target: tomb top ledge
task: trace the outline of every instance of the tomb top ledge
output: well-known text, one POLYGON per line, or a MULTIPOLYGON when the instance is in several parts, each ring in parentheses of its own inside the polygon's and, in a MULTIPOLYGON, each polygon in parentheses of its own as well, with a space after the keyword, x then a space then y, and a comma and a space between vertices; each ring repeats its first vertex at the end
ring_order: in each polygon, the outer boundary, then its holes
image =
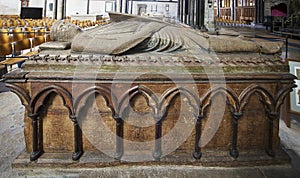
POLYGON ((116 72, 120 71, 120 68, 124 69, 128 72, 146 72, 165 71, 167 69, 171 69, 177 72, 184 70, 188 70, 192 73, 210 73, 209 69, 216 69, 212 71, 213 73, 217 69, 221 70, 225 73, 253 73, 288 72, 288 66, 284 63, 280 57, 264 55, 253 55, 249 56, 243 55, 244 56, 230 54, 226 55, 212 57, 204 56, 199 57, 183 56, 153 55, 132 55, 116 56, 104 55, 80 54, 66 53, 66 51, 62 51, 61 53, 56 55, 45 54, 40 54, 30 57, 23 66, 23 71, 36 71, 40 70, 45 71, 62 71, 69 72, 91 69, 90 73, 97 72, 116 72))
POLYGON ((247 56, 243 58, 238 57, 232 58, 232 55, 227 55, 219 56, 215 59, 209 58, 200 58, 179 56, 179 57, 174 56, 154 55, 129 55, 119 56, 101 55, 79 54, 69 53, 64 50, 60 55, 52 54, 53 55, 42 53, 34 56, 28 59, 23 65, 21 70, 5 76, 8 80, 9 78, 36 79, 41 79, 50 80, 48 79, 72 80, 76 79, 87 80, 93 79, 105 81, 115 80, 116 76, 121 80, 131 80, 138 75, 140 81, 155 81, 168 80, 166 76, 170 76, 174 79, 185 81, 189 78, 196 81, 217 80, 223 79, 230 80, 293 80, 294 76, 290 75, 288 66, 278 57, 276 58, 268 56, 257 55, 247 56))

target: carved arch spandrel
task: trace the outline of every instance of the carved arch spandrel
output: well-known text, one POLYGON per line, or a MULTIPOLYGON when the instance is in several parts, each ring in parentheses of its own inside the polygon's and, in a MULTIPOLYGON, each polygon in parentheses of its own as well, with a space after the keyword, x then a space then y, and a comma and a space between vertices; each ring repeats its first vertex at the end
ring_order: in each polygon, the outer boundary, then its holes
POLYGON ((155 116, 158 111, 157 112, 158 99, 154 92, 150 89, 147 87, 142 85, 138 85, 138 86, 133 87, 128 90, 125 92, 123 94, 118 101, 116 107, 116 111, 119 115, 121 117, 125 110, 129 105, 131 99, 137 95, 140 94, 146 99, 148 106, 150 106, 155 116))
POLYGON ((106 106, 110 108, 111 112, 114 117, 116 113, 115 104, 117 100, 113 93, 112 94, 109 88, 97 86, 92 86, 83 91, 77 98, 75 98, 74 104, 74 108, 76 116, 78 116, 79 113, 83 107, 85 107, 87 101, 90 96, 94 94, 97 94, 102 95, 106 103, 106 106))
POLYGON ((56 85, 51 85, 43 88, 31 99, 30 106, 32 109, 32 113, 34 114, 38 114, 39 112, 39 111, 44 104, 45 100, 49 94, 53 93, 53 92, 60 96, 62 98, 64 106, 67 107, 70 116, 74 115, 75 114, 74 112, 72 95, 64 88, 60 86, 56 85))
POLYGON ((292 84, 289 84, 283 88, 280 89, 277 93, 275 97, 276 104, 275 105, 275 111, 279 113, 280 109, 280 107, 283 103, 285 99, 288 95, 289 93, 293 91, 293 87, 294 89, 297 85, 294 84, 294 83, 290 83, 292 84))
POLYGON ((155 128, 155 145, 152 157, 156 160, 160 160, 162 153, 161 147, 162 143, 161 144, 162 128, 162 121, 169 106, 174 99, 175 99, 178 94, 182 94, 187 98, 190 105, 196 110, 194 115, 197 115, 200 102, 197 95, 187 89, 182 87, 178 87, 170 88, 165 91, 159 96, 158 96, 150 89, 147 86, 140 85, 133 87, 126 91, 120 98, 118 102, 118 111, 121 116, 125 109, 129 106, 130 100, 136 96, 136 95, 141 94, 145 98, 148 105, 152 110, 154 119, 156 121, 155 128))
POLYGON ((190 105, 196 110, 197 112, 199 107, 200 101, 195 93, 192 92, 185 88, 181 87, 177 87, 171 88, 167 90, 159 97, 150 89, 148 87, 141 85, 131 88, 123 94, 118 102, 117 109, 120 114, 122 114, 129 104, 129 102, 132 98, 138 94, 142 94, 145 98, 148 104, 152 109, 155 116, 163 116, 171 102, 175 97, 177 95, 181 93, 181 94, 185 95, 188 100, 190 105))
POLYGON ((31 111, 30 103, 31 97, 29 95, 29 94, 24 88, 14 84, 10 83, 5 83, 6 87, 10 89, 10 91, 14 93, 20 98, 21 102, 25 107, 29 114, 31 111))
POLYGON ((199 113, 200 111, 200 116, 204 117, 206 109, 211 105, 212 100, 214 96, 220 93, 223 94, 225 94, 226 98, 226 102, 229 107, 231 112, 234 113, 239 113, 240 103, 238 97, 234 91, 230 88, 229 88, 222 86, 217 86, 210 89, 210 90, 206 92, 200 100, 200 105, 201 107, 199 113))
POLYGON ((185 96, 188 100, 189 104, 193 107, 195 117, 197 117, 199 112, 200 102, 198 95, 191 91, 183 87, 175 87, 167 90, 163 93, 159 99, 157 110, 157 115, 162 116, 162 117, 166 114, 167 110, 171 103, 173 99, 174 100, 177 95, 181 94, 185 96))
POLYGON ((292 83, 290 84, 289 84, 283 88, 281 88, 277 93, 276 91, 275 97, 266 89, 261 86, 256 84, 252 84, 244 90, 242 92, 239 97, 239 100, 241 104, 240 111, 241 112, 243 111, 245 107, 248 103, 250 98, 253 94, 257 94, 260 98, 261 101, 264 105, 266 109, 267 113, 271 114, 272 113, 279 113, 280 111, 280 107, 288 93, 292 91, 292 90, 296 85, 292 83))
POLYGON ((257 94, 261 101, 265 107, 266 112, 270 113, 274 111, 275 103, 274 97, 273 96, 268 90, 257 84, 252 84, 242 91, 239 97, 239 102, 241 103, 240 110, 238 110, 242 113, 245 107, 248 103, 250 98, 253 94, 257 94))

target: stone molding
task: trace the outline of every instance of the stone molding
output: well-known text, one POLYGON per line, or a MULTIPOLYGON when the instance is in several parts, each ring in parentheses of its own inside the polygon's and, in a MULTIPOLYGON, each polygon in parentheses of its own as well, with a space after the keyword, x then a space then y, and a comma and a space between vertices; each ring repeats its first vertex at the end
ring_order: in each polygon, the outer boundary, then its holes
POLYGON ((241 66, 245 66, 268 65, 266 66, 275 65, 283 65, 284 61, 278 56, 261 55, 257 55, 253 57, 237 55, 236 56, 232 54, 228 55, 224 54, 219 55, 215 55, 215 57, 203 56, 203 58, 188 57, 178 56, 180 57, 172 56, 163 56, 165 55, 157 56, 113 56, 95 55, 73 54, 71 55, 36 55, 30 58, 25 62, 28 64, 68 64, 72 65, 75 64, 110 65, 134 65, 132 66, 141 65, 151 65, 160 66, 166 64, 176 64, 186 66, 241 66))
MULTIPOLYGON (((207 113, 207 109, 210 105, 215 95, 219 94, 223 94, 232 116, 233 122, 233 133, 230 154, 233 158, 237 158, 239 155, 237 140, 238 130, 238 121, 243 117, 244 109, 248 104, 250 98, 254 95, 258 96, 267 114, 269 123, 268 140, 265 146, 266 152, 269 156, 274 157, 273 138, 273 125, 274 120, 278 120, 280 115, 280 108, 285 98, 295 85, 292 81, 287 81, 279 90, 273 93, 266 88, 259 84, 250 84, 239 93, 229 87, 225 87, 221 85, 216 85, 212 87, 200 96, 187 88, 181 87, 175 87, 166 89, 162 95, 158 96, 149 88, 142 84, 133 87, 122 93, 121 97, 116 97, 115 93, 112 93, 110 89, 104 86, 92 86, 83 90, 75 97, 65 87, 58 84, 50 84, 43 87, 36 93, 30 96, 28 91, 16 84, 8 83, 7 86, 13 92, 17 94, 26 107, 28 115, 32 120, 33 137, 32 146, 31 160, 37 160, 43 153, 43 143, 40 139, 39 135, 43 134, 39 128, 38 119, 42 109, 47 99, 47 96, 54 92, 62 98, 64 104, 68 109, 69 113, 69 117, 72 121, 74 125, 74 150, 72 160, 78 160, 83 153, 82 138, 82 134, 77 122, 77 115, 84 106, 88 97, 96 93, 102 95, 106 101, 106 105, 112 110, 112 116, 116 122, 117 126, 116 130, 116 134, 122 136, 123 128, 123 120, 122 120, 124 109, 128 108, 128 103, 123 101, 129 101, 138 94, 142 94, 151 108, 153 117, 159 121, 156 127, 156 132, 155 137, 157 141, 161 135, 161 122, 168 111, 170 104, 177 94, 183 94, 188 100, 194 110, 193 113, 196 121, 196 144, 193 152, 193 156, 196 160, 201 158, 201 149, 198 144, 201 133, 201 122, 207 113)), ((116 159, 121 159, 124 151, 122 140, 118 139, 116 143, 116 159)), ((160 160, 161 152, 161 143, 156 141, 153 157, 156 161, 160 160)))

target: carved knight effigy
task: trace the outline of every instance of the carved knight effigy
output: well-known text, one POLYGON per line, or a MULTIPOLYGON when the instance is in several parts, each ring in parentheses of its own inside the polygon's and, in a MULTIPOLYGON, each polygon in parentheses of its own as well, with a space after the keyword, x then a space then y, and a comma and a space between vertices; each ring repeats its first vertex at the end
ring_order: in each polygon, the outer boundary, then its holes
MULTIPOLYGON (((221 30, 218 35, 210 35, 180 24, 171 24, 148 18, 110 13, 111 19, 110 24, 83 31, 77 27, 62 21, 57 22, 51 30, 51 37, 53 41, 40 46, 40 53, 26 61, 21 70, 6 75, 6 85, 18 95, 26 107, 25 124, 26 152, 18 158, 25 162, 37 160, 50 164, 53 157, 62 165, 104 166, 125 164, 129 162, 141 162, 153 164, 233 165, 275 164, 289 161, 281 149, 278 134, 278 127, 282 103, 294 86, 294 76, 289 74, 288 67, 279 56, 283 45, 279 42, 268 42, 256 40, 246 35, 221 30), (72 156, 64 156, 73 152, 72 156)), ((29 164, 36 167, 44 165, 37 162, 29 164)), ((14 167, 22 166, 19 161, 14 167)))
POLYGON ((239 52, 247 52, 269 54, 281 53, 282 43, 255 42, 241 36, 236 37, 228 36, 211 36, 181 25, 176 25, 152 19, 135 16, 115 14, 110 14, 112 23, 108 25, 95 28, 84 32, 77 26, 60 21, 52 29, 51 37, 56 41, 54 45, 47 44, 42 46, 42 48, 49 48, 57 46, 58 42, 64 42, 67 44, 72 44, 72 52, 81 52, 93 54, 118 55, 134 54, 139 53, 160 52, 167 53, 170 55, 175 54, 175 56, 186 56, 187 54, 192 55, 202 55, 206 52, 228 53, 239 52))

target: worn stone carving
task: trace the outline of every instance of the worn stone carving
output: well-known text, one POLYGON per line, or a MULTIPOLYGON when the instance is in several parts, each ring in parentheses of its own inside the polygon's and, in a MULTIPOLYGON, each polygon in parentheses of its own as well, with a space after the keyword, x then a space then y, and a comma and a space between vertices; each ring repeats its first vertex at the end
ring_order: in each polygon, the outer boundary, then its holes
POLYGON ((256 42, 246 35, 222 33, 222 35, 209 35, 193 29, 179 25, 174 25, 150 19, 126 15, 111 14, 112 24, 83 31, 62 21, 57 23, 51 33, 53 42, 43 44, 41 52, 27 60, 20 69, 5 76, 6 86, 19 96, 26 109, 24 132, 26 141, 26 152, 17 159, 27 159, 19 162, 19 166, 31 166, 35 168, 45 165, 80 166, 84 168, 135 164, 127 160, 151 165, 156 164, 221 165, 232 166, 286 163, 288 159, 280 148, 280 140, 278 136, 278 128, 281 105, 294 86, 294 77, 289 72, 289 68, 277 54, 281 49, 281 43, 256 42), (146 126, 133 125, 130 121, 137 123, 150 123, 146 126), (215 121, 220 124, 212 134, 210 130, 217 125, 215 121), (88 154, 99 156, 90 160, 88 154), (183 135, 184 144, 180 142, 183 135), (187 127, 183 127, 183 123, 187 123, 187 127), (190 131, 185 136, 184 131, 190 131), (170 132, 173 137, 167 137, 170 132), (55 155, 55 162, 51 156, 55 155), (112 158, 102 159, 108 156, 112 158))
POLYGON ((71 48, 73 52, 78 52, 98 54, 120 55, 150 52, 155 52, 168 53, 174 55, 202 55, 209 52, 225 53, 242 52, 273 54, 280 52, 283 44, 282 42, 256 42, 240 36, 236 37, 221 35, 218 36, 205 34, 186 26, 170 24, 165 22, 143 17, 134 16, 119 14, 111 14, 111 22, 109 25, 97 27, 93 29, 85 31, 75 36, 80 31, 71 25, 68 25, 61 21, 56 24, 52 33, 52 36, 56 37, 57 41, 72 41, 72 45, 71 48), (65 34, 63 33, 71 31, 70 35, 65 34))
POLYGON ((51 28, 50 36, 52 41, 65 42, 71 42, 74 37, 75 36, 79 33, 82 32, 82 29, 75 25, 71 23, 66 22, 62 20, 56 22, 51 28))

